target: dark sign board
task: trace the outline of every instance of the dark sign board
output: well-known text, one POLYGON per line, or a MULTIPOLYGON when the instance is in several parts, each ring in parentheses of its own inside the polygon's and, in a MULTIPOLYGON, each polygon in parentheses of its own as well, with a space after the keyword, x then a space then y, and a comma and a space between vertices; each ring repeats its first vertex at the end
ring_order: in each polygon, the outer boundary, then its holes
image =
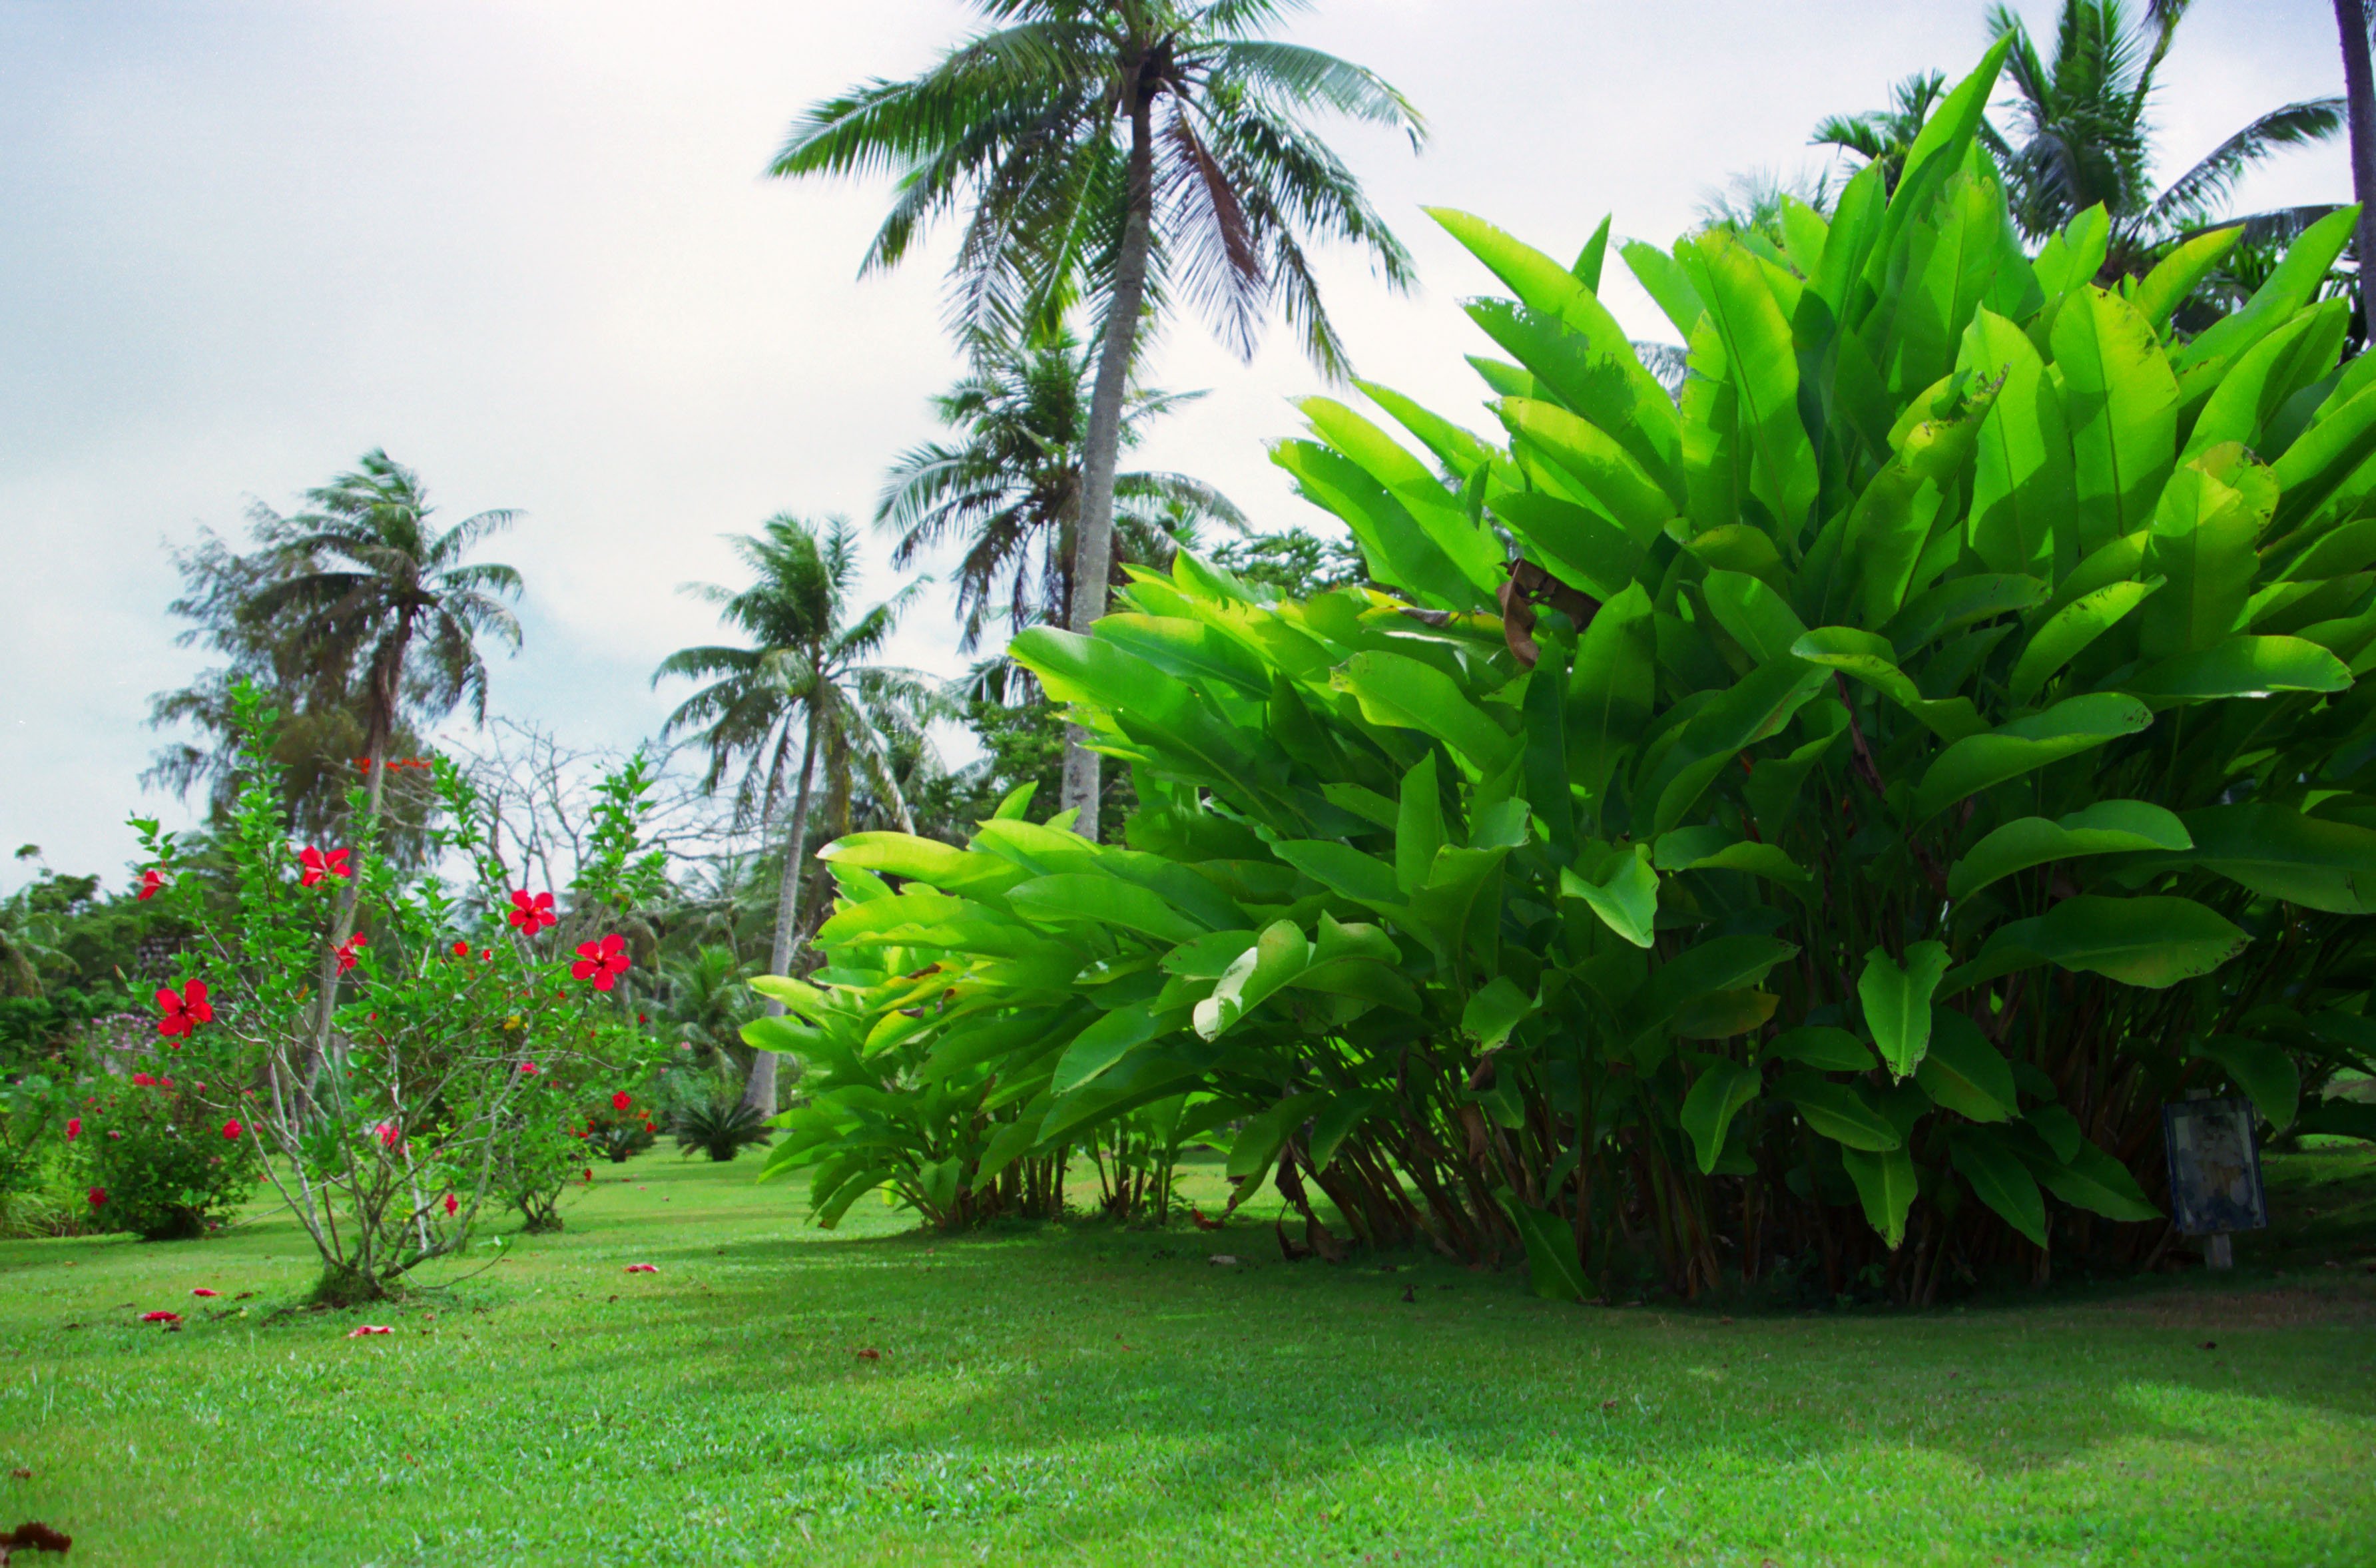
POLYGON ((2164 1112, 2173 1222, 2184 1235, 2207 1235, 2262 1229, 2268 1225, 2266 1199, 2254 1141, 2255 1113, 2251 1101, 2241 1099, 2202 1099, 2165 1104, 2164 1112))

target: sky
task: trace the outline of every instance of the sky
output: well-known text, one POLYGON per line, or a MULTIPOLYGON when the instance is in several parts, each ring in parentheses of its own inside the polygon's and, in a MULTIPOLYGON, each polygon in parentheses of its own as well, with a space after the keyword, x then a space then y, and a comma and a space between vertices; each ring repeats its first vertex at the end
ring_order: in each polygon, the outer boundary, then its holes
MULTIPOLYGON (((127 814, 191 814, 136 782, 160 736, 144 726, 150 694, 184 683, 205 659, 174 645, 170 545, 239 528, 252 500, 284 509, 376 445, 421 472, 448 519, 502 505, 524 517, 483 552, 523 571, 525 651, 493 659, 493 707, 588 745, 629 745, 655 731, 681 692, 649 686, 657 660, 719 630, 678 584, 733 576, 723 538, 782 512, 865 519, 896 456, 937 434, 926 401, 960 370, 942 328, 945 244, 890 275, 856 276, 886 184, 771 181, 765 169, 798 111, 867 77, 912 75, 977 23, 956 0, 0 0, 0 853, 37 843, 58 869, 122 877, 135 848, 127 814)), ((1806 135, 1824 114, 1882 106, 1891 82, 1926 67, 1963 75, 1985 45, 1982 0, 1321 0, 1289 35, 1374 67, 1419 104, 1432 132, 1424 152, 1370 127, 1330 134, 1418 261, 1420 289, 1392 295, 1354 254, 1323 255, 1325 294, 1360 371, 1474 427, 1491 424, 1461 355, 1483 345, 1455 304, 1491 281, 1420 209, 1464 208, 1564 256, 1610 212, 1617 233, 1668 242, 1729 174, 1820 169, 1806 135)), ((1315 521, 1265 449, 1301 428, 1293 399, 1325 389, 1283 330, 1242 364, 1185 317, 1153 350, 1150 380, 1211 394, 1153 432, 1139 457, 1216 482, 1266 529, 1315 521)), ((2341 91, 2340 59, 2326 0, 2198 0, 2164 69, 2157 117, 2165 179, 2270 107, 2341 91)), ((2239 209, 2349 197, 2340 143, 2286 154, 2247 181, 2239 209)), ((960 671, 950 596, 933 589, 902 632, 896 656, 938 674, 960 671)), ((1609 303, 1637 336, 1671 336, 1614 263, 1609 303)), ((899 587, 876 540, 868 601, 899 587)), ((2034 27, 2051 17, 2051 0, 2021 0, 2034 27)), ((0 860, 0 887, 30 868, 0 860)))

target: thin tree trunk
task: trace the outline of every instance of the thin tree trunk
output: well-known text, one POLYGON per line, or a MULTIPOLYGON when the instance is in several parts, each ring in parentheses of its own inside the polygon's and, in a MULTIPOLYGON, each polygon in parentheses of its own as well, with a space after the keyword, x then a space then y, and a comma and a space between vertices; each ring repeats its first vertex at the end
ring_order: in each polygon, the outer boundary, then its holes
MULTIPOLYGON (((798 927, 804 844, 810 811, 817 738, 816 716, 812 712, 804 744, 803 758, 778 894, 778 909, 769 973, 789 975, 798 927)), ((742 1102, 769 1117, 777 1111, 777 1060, 774 1051, 756 1050, 746 1083, 742 1102)), ((780 1016, 787 1011, 782 1002, 769 997, 766 1005, 767 1016, 780 1016)))
MULTIPOLYGON (((336 951, 350 939, 358 917, 359 893, 355 877, 350 875, 340 891, 339 911, 329 947, 323 955, 319 975, 319 1004, 312 1063, 304 1075, 304 1099, 311 1099, 311 1089, 322 1066, 329 1063, 335 1010, 341 983, 336 951)), ((364 839, 377 836, 384 794, 388 732, 392 728, 392 720, 372 723, 367 744, 365 831, 350 847, 350 868, 359 873, 361 860, 372 848, 364 839)), ((394 694, 387 694, 386 712, 393 716, 394 694)))
MULTIPOLYGON (((1128 88, 1132 101, 1132 141, 1129 168, 1129 208, 1093 394, 1085 457, 1084 488, 1073 569, 1072 631, 1086 636, 1107 607, 1111 559, 1113 500, 1121 422, 1141 313, 1151 233, 1152 184, 1151 111, 1134 77, 1128 88)), ((1062 805, 1078 810, 1075 830, 1092 840, 1099 837, 1101 757, 1086 747, 1087 731, 1068 725, 1063 776, 1062 805)))
POLYGON ((2334 0, 2345 73, 2349 144, 2355 197, 2361 208, 2356 230, 2356 248, 2359 269, 2359 299, 2363 335, 2376 342, 2376 311, 2371 311, 2371 272, 2376 272, 2376 80, 2371 80, 2369 27, 2363 0, 2334 0))

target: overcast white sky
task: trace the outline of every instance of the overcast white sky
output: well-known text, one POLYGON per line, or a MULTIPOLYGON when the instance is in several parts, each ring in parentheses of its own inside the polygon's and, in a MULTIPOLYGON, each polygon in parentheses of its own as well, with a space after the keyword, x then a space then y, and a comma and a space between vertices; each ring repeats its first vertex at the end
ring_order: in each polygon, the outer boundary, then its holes
MULTIPOLYGON (((656 729, 671 698, 647 686, 658 659, 716 630, 675 584, 731 575, 719 534, 750 529, 778 509, 867 516, 887 462, 933 430, 924 402, 957 368, 941 333, 938 263, 859 282, 856 261, 887 198, 883 184, 781 184, 763 172, 797 110, 866 76, 910 74, 974 24, 956 0, 0 0, 0 851, 37 842, 59 868, 119 873, 133 849, 126 812, 173 810, 135 784, 157 737, 142 726, 148 694, 180 683, 199 661, 172 646, 166 542, 236 526, 249 496, 283 507, 376 445, 418 469, 452 514, 508 505, 527 518, 487 553, 526 573, 527 651, 495 665, 495 706, 587 742, 628 743, 656 729)), ((1928 66, 1962 75, 1984 44, 1978 0, 1325 0, 1295 35, 1377 68, 1417 101, 1434 130, 1425 156, 1368 130, 1336 137, 1420 261, 1422 292, 1392 298, 1350 257, 1328 271, 1329 299, 1361 371, 1474 424, 1479 389, 1459 357, 1480 345, 1454 303, 1489 279, 1418 211, 1422 203, 1470 208, 1563 255, 1610 210, 1619 232, 1667 240, 1730 172, 1814 166, 1804 138, 1822 114, 1880 106, 1892 81, 1928 66)), ((2165 72, 2159 115, 2167 176, 2276 103, 2341 90, 2331 8, 2321 0, 2199 0, 2165 72)), ((1159 349, 1154 378, 1213 395, 1160 430, 1145 456, 1218 482, 1267 528, 1304 513, 1264 453, 1316 381, 1283 334, 1244 367, 1184 321, 1159 349)), ((2341 146, 2288 154, 2248 184, 2245 206, 2348 199, 2341 146)), ((961 667, 944 600, 911 622, 903 657, 943 672, 961 667)), ((1664 331, 1628 279, 1611 302, 1643 336, 1664 331)))

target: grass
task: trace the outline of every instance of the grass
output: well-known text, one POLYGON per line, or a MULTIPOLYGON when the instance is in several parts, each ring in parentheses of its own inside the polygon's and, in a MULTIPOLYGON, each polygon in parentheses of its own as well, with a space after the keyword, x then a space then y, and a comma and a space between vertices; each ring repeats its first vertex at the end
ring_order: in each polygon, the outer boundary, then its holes
POLYGON ((77 1537, 76 1561, 107 1564, 880 1562, 1805 1563, 2365 1563, 2376 1525, 2376 1287, 2357 1258, 2376 1212, 2376 1154, 2358 1146, 2281 1160, 2286 1234, 2246 1254, 2239 1273, 1942 1311, 1752 1317, 1663 1307, 1589 1310, 1531 1299, 1519 1275, 1476 1276, 1430 1259, 1284 1265, 1264 1220, 1215 1233, 1142 1233, 1087 1224, 938 1240, 869 1202, 838 1234, 805 1228, 797 1193, 750 1184, 754 1165, 681 1164, 663 1153, 604 1170, 558 1236, 521 1241, 495 1268, 374 1313, 291 1312, 315 1276, 300 1233, 270 1218, 210 1241, 143 1245, 121 1238, 0 1243, 0 1524, 38 1517, 77 1537), (136 1322, 155 1307, 184 1313, 179 1333, 136 1322), (388 1337, 346 1338, 364 1320, 394 1326, 388 1337))

